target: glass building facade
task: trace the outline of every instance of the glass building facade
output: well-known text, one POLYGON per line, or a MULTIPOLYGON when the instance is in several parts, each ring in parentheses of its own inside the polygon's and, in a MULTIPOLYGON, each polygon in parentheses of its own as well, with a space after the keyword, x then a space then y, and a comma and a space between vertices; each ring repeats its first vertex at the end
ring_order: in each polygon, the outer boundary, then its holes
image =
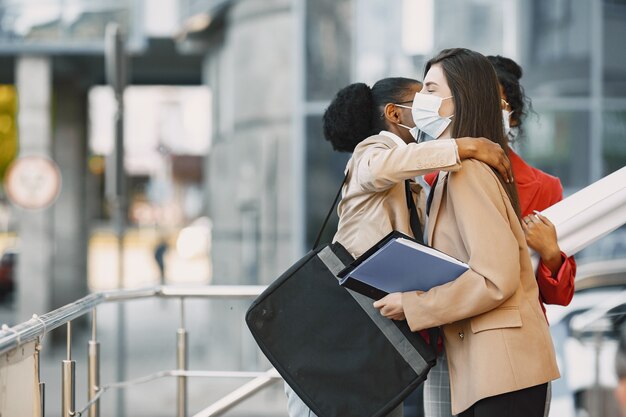
POLYGON ((49 52, 66 53, 70 51, 81 54, 88 53, 101 53, 106 25, 111 22, 116 22, 128 37, 128 48, 136 52, 145 46, 142 19, 144 12, 143 7, 148 3, 141 1, 127 0, 4 0, 0 4, 0 41, 2 53, 49 52))

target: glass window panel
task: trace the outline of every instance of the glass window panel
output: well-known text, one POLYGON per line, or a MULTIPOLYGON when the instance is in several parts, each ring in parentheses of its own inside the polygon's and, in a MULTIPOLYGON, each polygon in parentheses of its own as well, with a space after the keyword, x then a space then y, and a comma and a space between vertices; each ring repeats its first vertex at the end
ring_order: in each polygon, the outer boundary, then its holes
POLYGON ((589 56, 591 47, 591 23, 589 18, 591 14, 591 3, 587 0, 554 0, 550 1, 540 0, 535 0, 533 4, 533 16, 532 25, 533 29, 529 34, 532 39, 531 43, 533 47, 531 53, 534 63, 554 62, 558 60, 569 59, 579 59, 589 56))
POLYGON ((626 1, 619 0, 605 0, 604 9, 604 35, 603 39, 604 45, 604 95, 610 97, 626 97, 626 51, 624 47, 624 39, 626 39, 626 1))
POLYGON ((591 3, 586 0, 533 0, 528 31, 524 31, 520 34, 527 42, 527 59, 524 65, 526 71, 523 81, 532 97, 547 96, 585 96, 590 94, 591 42, 591 3))
POLYGON ((550 174, 560 178, 564 188, 577 189, 588 185, 590 175, 589 146, 589 130, 590 116, 588 112, 580 111, 555 111, 536 108, 537 116, 531 115, 525 122, 526 133, 520 141, 519 146, 523 157, 530 164, 550 174))
POLYGON ((403 20, 403 2, 398 1, 398 7, 389 7, 389 0, 356 0, 356 28, 354 32, 355 62, 355 80, 373 85, 378 80, 386 77, 399 75, 421 79, 422 64, 415 65, 412 58, 403 48, 403 44, 406 40, 405 22, 414 22, 417 26, 422 16, 418 15, 403 20))
POLYGON ((339 89, 350 83, 351 62, 352 0, 308 0, 306 8, 306 46, 305 50, 306 86, 306 97, 308 101, 327 100, 331 99, 339 89))
POLYGON ((603 146, 604 176, 626 166, 626 111, 608 111, 603 114, 603 146))
MULTIPOLYGON (((344 176, 344 170, 350 154, 334 151, 330 143, 324 139, 322 132, 322 116, 309 116, 306 121, 306 137, 305 194, 306 238, 306 250, 311 248, 344 176)), ((323 235, 322 242, 330 242, 337 229, 338 220, 336 215, 332 215, 323 235)))
POLYGON ((496 54, 501 52, 502 48, 503 18, 503 2, 490 0, 436 0, 435 5, 435 46, 433 54, 444 48, 465 47, 487 54, 496 54))

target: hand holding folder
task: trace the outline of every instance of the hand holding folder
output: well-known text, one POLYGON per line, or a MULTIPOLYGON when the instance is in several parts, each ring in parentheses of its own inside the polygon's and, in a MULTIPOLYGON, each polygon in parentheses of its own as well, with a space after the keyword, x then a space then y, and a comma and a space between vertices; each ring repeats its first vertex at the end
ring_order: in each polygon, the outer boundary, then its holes
POLYGON ((468 265, 430 247, 418 243, 413 239, 395 230, 380 241, 350 265, 339 273, 341 285, 374 299, 379 299, 390 293, 396 292, 419 291, 427 291, 432 288, 452 281, 469 269, 468 265))

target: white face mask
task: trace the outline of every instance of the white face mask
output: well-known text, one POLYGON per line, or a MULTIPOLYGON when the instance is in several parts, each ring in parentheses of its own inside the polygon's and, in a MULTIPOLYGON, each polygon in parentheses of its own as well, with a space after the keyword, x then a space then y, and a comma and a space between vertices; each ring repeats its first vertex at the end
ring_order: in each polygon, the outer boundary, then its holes
POLYGON ((518 139, 519 133, 519 128, 517 127, 510 127, 510 129, 507 135, 510 142, 513 143, 518 139))
POLYGON ((439 116, 439 111, 443 100, 452 98, 452 96, 444 98, 430 94, 416 93, 413 103, 412 110, 413 119, 418 129, 434 139, 438 139, 451 122, 453 115, 445 117, 439 116))
POLYGON ((409 130, 409 132, 414 139, 415 140, 417 141, 418 138, 419 130, 417 127, 418 126, 410 127, 409 127, 400 123, 396 123, 400 126, 409 130))
POLYGON ((505 135, 508 136, 511 130, 510 122, 510 118, 511 112, 510 112, 506 110, 502 110, 503 126, 505 135))

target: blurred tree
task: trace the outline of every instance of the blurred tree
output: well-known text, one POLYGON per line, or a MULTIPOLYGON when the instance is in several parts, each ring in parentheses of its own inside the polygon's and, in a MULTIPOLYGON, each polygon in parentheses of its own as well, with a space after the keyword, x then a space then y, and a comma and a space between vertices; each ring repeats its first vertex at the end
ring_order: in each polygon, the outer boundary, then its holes
POLYGON ((0 85, 0 182, 4 181, 6 171, 17 155, 18 148, 17 131, 17 93, 15 87, 11 85, 0 85))

